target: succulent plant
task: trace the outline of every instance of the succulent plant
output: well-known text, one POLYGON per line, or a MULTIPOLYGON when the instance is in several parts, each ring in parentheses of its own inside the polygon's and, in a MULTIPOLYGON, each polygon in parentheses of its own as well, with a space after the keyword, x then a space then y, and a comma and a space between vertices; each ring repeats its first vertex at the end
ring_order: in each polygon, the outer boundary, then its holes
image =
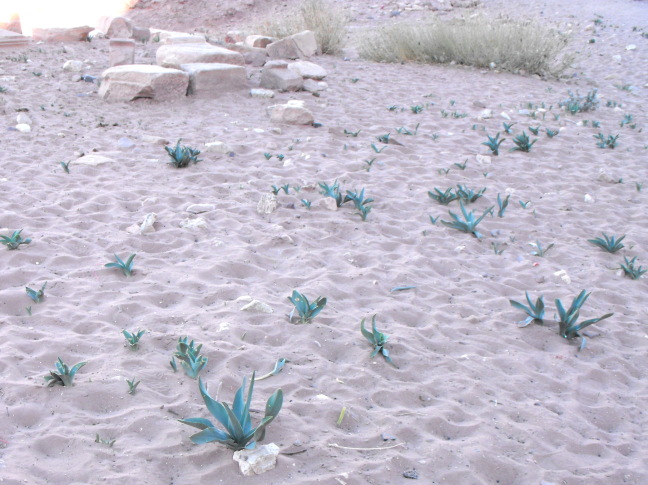
POLYGON ((467 166, 467 161, 469 160, 466 160, 462 163, 454 163, 454 167, 455 166, 461 170, 465 170, 467 166))
POLYGON ((282 371, 285 366, 286 363, 290 361, 284 358, 279 358, 276 362, 274 367, 272 371, 256 379, 258 381, 263 380, 269 378, 278 374, 282 371))
POLYGON ((593 136, 600 141, 597 144, 598 147, 603 149, 606 148, 615 149, 616 145, 619 134, 615 136, 610 134, 607 138, 601 133, 593 136))
POLYGON ((141 381, 135 381, 135 378, 131 379, 133 380, 126 380, 127 383, 129 387, 128 394, 132 395, 135 394, 137 388, 141 381))
POLYGON ((186 167, 192 163, 197 163, 201 161, 197 156, 201 153, 199 150, 186 146, 180 144, 181 139, 179 139, 175 147, 171 148, 166 146, 165 149, 171 159, 170 164, 177 168, 182 168, 186 167))
POLYGON ((133 268, 133 260, 136 254, 131 254, 125 262, 115 254, 114 255, 117 262, 111 262, 104 265, 107 268, 116 268, 121 269, 125 276, 131 276, 133 268))
POLYGON ((428 191, 429 197, 443 205, 447 205, 459 197, 453 192, 453 188, 451 187, 447 189, 443 192, 435 186, 434 190, 435 192, 428 191))
POLYGON ((542 245, 539 240, 534 243, 529 243, 529 245, 535 248, 535 249, 536 250, 531 252, 532 255, 540 257, 544 257, 547 252, 553 247, 554 247, 554 243, 550 243, 546 248, 542 246, 542 245))
POLYGON ((469 214, 460 200, 460 206, 464 219, 465 220, 460 219, 455 213, 449 211, 449 214, 454 220, 450 222, 442 220, 442 223, 447 226, 464 232, 473 234, 477 239, 481 239, 484 236, 476 230, 477 226, 485 216, 493 210, 493 207, 487 208, 479 218, 475 219, 474 213, 472 210, 469 214))
POLYGON ((46 281, 41 287, 39 290, 35 290, 28 287, 26 287, 26 293, 28 297, 32 299, 35 303, 39 303, 41 302, 43 297, 44 297, 44 291, 46 287, 47 283, 46 281))
POLYGON ((507 195, 505 199, 501 200, 501 196, 498 192, 497 198, 498 208, 498 217, 502 218, 507 207, 510 198, 510 194, 507 195))
POLYGON ((528 292, 525 292, 526 299, 528 303, 528 307, 519 302, 512 300, 508 300, 512 306, 525 312, 529 316, 523 321, 518 323, 518 326, 523 327, 527 326, 532 322, 543 323, 544 313, 545 308, 544 303, 543 296, 538 297, 535 304, 531 300, 528 292))
POLYGON ((109 447, 111 447, 115 444, 116 440, 116 439, 101 438, 99 434, 97 432, 95 440, 96 444, 97 443, 103 444, 109 447))
POLYGON ((417 123, 413 132, 403 126, 398 128, 396 128, 397 133, 405 135, 412 136, 416 135, 418 133, 418 129, 421 123, 417 123))
POLYGON ((361 216, 362 220, 365 221, 367 216, 371 209, 371 207, 367 205, 374 201, 372 198, 364 198, 365 189, 363 188, 359 193, 351 191, 347 191, 343 202, 353 201, 355 207, 358 211, 361 216))
POLYGON ((458 184, 456 193, 459 198, 462 201, 467 204, 472 203, 481 198, 486 189, 485 187, 476 192, 472 189, 471 189, 464 185, 458 184))
POLYGON ((387 144, 389 143, 390 135, 390 133, 386 133, 388 134, 376 136, 376 138, 380 143, 387 144))
POLYGON ((208 362, 208 358, 200 355, 202 344, 201 344, 194 348, 194 341, 188 342, 188 337, 180 337, 173 357, 179 359, 186 373, 190 378, 195 379, 208 362))
POLYGON ((339 185, 337 180, 330 186, 325 183, 320 183, 318 184, 322 190, 321 194, 327 197, 330 197, 336 200, 337 207, 341 207, 344 201, 344 199, 340 191, 339 185))
POLYGON ((637 259, 636 256, 629 260, 627 257, 624 257, 625 261, 625 265, 621 264, 620 266, 623 271, 625 275, 635 280, 640 278, 644 274, 648 271, 641 266, 634 266, 637 259))
POLYGON ((613 313, 606 314, 601 317, 584 321, 580 323, 577 323, 579 316, 580 309, 591 293, 586 293, 586 290, 582 290, 582 292, 575 298, 567 311, 563 307, 562 302, 558 299, 554 300, 558 311, 559 333, 562 337, 568 340, 578 337, 582 339, 579 351, 586 346, 586 339, 578 333, 586 327, 607 318, 611 317, 613 313))
POLYGON ((132 333, 124 329, 122 332, 128 343, 131 349, 135 350, 138 346, 140 338, 147 332, 144 330, 139 330, 135 333, 132 333))
POLYGON ((88 362, 81 362, 70 368, 62 361, 60 356, 55 364, 58 372, 50 371, 50 375, 44 376, 45 381, 46 381, 49 388, 55 385, 72 386, 75 375, 80 368, 84 366, 88 362))
POLYGON ((423 110, 423 106, 421 105, 413 105, 415 106, 410 106, 411 111, 415 114, 421 113, 423 110))
POLYGON ((371 358, 375 357, 378 353, 382 354, 386 361, 396 367, 390 356, 389 352, 385 347, 387 341, 389 336, 378 331, 376 327, 376 314, 372 318, 372 330, 370 333, 365 327, 365 319, 363 318, 360 325, 362 335, 375 347, 371 354, 371 358))
POLYGON ((512 123, 508 124, 505 122, 503 122, 503 128, 505 132, 506 133, 511 134, 512 132, 512 127, 517 123, 512 123))
POLYGON ((537 139, 531 141, 527 134, 523 130, 522 134, 521 134, 513 138, 513 141, 516 146, 509 151, 515 151, 530 152, 531 148, 537 139))
POLYGON ((559 102, 559 106, 563 107, 572 114, 575 114, 579 112, 583 112, 592 111, 596 109, 599 103, 597 96, 597 90, 595 89, 585 94, 587 95, 583 97, 568 90, 569 99, 559 102))
POLYGON ((9 250, 13 250, 18 249, 20 245, 24 244, 28 244, 32 241, 30 238, 23 239, 21 235, 23 229, 19 229, 21 230, 14 231, 12 235, 8 236, 0 235, 0 243, 5 245, 9 250))
POLYGON ((60 165, 63 169, 65 173, 69 174, 70 173, 69 168, 70 161, 66 162, 62 161, 61 160, 60 165))
POLYGON ((598 246, 604 250, 610 253, 614 253, 618 251, 624 247, 622 240, 627 236, 623 235, 618 240, 614 235, 610 237, 606 234, 602 232, 603 238, 598 237, 593 239, 588 239, 588 242, 598 246))
POLYGON ((539 134, 540 126, 534 128, 529 126, 529 130, 533 135, 538 136, 539 134))
POLYGON ((294 305, 294 309, 289 313, 289 320, 292 322, 295 310, 298 312, 300 323, 309 323, 314 317, 318 315, 325 306, 327 302, 327 299, 320 296, 312 303, 302 294, 293 289, 292 295, 288 297, 289 301, 294 305))
POLYGON ((207 408, 224 430, 215 427, 211 421, 203 418, 190 418, 179 421, 182 423, 202 430, 191 436, 191 441, 196 444, 203 444, 213 442, 222 443, 232 450, 252 449, 256 447, 256 442, 264 439, 266 427, 276 418, 283 404, 283 393, 281 389, 276 390, 267 401, 265 408, 265 413, 264 417, 256 428, 252 427, 250 409, 255 379, 255 375, 253 372, 246 399, 244 401, 244 390, 246 386, 246 378, 244 377, 242 385, 236 393, 231 408, 227 403, 214 400, 207 391, 201 379, 199 379, 199 388, 207 408))
POLYGON ((559 134, 559 130, 552 130, 548 128, 547 127, 546 132, 547 137, 552 138, 559 134))
POLYGON ((486 146, 490 149, 493 156, 499 156, 499 148, 502 142, 506 140, 505 138, 499 140, 500 132, 498 132, 494 138, 488 135, 487 136, 489 141, 481 143, 481 144, 486 146))
POLYGON ((386 149, 387 147, 387 145, 386 145, 379 149, 373 142, 371 145, 371 146, 374 152, 376 153, 380 153, 386 149))
POLYGON ((344 134, 348 136, 355 137, 357 137, 359 134, 361 130, 358 130, 354 132, 344 129, 344 134))

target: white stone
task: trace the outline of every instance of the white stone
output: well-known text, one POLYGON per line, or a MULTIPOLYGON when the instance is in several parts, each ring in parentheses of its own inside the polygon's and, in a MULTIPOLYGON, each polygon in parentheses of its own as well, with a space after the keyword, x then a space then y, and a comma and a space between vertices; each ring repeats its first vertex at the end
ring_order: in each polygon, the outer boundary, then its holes
POLYGON ((111 67, 122 65, 130 65, 134 64, 135 41, 131 39, 116 38, 109 41, 109 58, 111 67))
POLYGON ((250 94, 251 97, 260 98, 273 98, 275 95, 274 91, 273 91, 269 89, 262 89, 258 88, 256 89, 251 89, 250 94))
POLYGON ((155 232, 154 224, 157 222, 157 214, 153 213, 150 213, 145 216, 143 221, 139 229, 141 234, 145 234, 155 232))
POLYGON ((488 109, 484 109, 478 116, 477 119, 480 120, 491 119, 493 116, 492 110, 488 109))
POLYGON ((312 125, 314 118, 312 113, 304 107, 304 102, 300 100, 290 100, 287 104, 281 105, 274 105, 267 107, 267 113, 269 114, 271 121, 276 122, 297 125, 312 125))
POLYGON ((253 300, 241 308, 241 311, 255 312, 262 313, 273 313, 273 309, 265 303, 258 300, 253 300))
POLYGON ((585 194, 584 198, 584 202, 589 203, 594 203, 595 201, 594 197, 593 197, 589 194, 585 194))
POLYGON ((261 214, 270 214, 276 210, 277 206, 277 197, 273 194, 263 194, 257 205, 257 212, 261 214))
POLYGON ((255 449, 249 450, 245 449, 234 452, 233 456, 233 460, 239 464, 239 469, 244 476, 252 476, 264 473, 275 468, 277 457, 280 451, 279 447, 275 443, 270 443, 262 446, 257 445, 255 449))
POLYGON ((205 143, 205 152, 212 152, 224 154, 228 153, 231 151, 227 145, 223 142, 218 141, 209 142, 205 143))
POLYGON ((31 132, 31 126, 27 124, 21 123, 20 123, 15 126, 16 130, 23 133, 27 133, 31 132))
POLYGON ((144 134, 140 137, 142 141, 142 142, 151 144, 160 145, 164 146, 169 144, 169 140, 165 138, 157 136, 144 134))
POLYGON ((198 217, 199 218, 187 219, 183 220, 180 224, 181 228, 192 230, 203 229, 207 229, 208 225, 204 218, 198 217))
POLYGON ((314 32, 310 31, 304 31, 289 37, 295 42, 299 53, 299 58, 307 57, 311 57, 317 54, 318 48, 317 41, 314 32))
POLYGON ((29 116, 24 113, 20 113, 17 115, 16 122, 19 124, 24 124, 31 125, 32 121, 29 116))
POLYGON ((319 200, 318 205, 328 210, 334 211, 338 211, 337 203, 335 199, 331 197, 326 197, 324 198, 319 200))
POLYGON ((189 205, 186 209, 186 212, 189 212, 194 214, 198 214, 208 212, 215 210, 215 205, 213 204, 204 203, 200 203, 198 204, 193 204, 189 205))
POLYGON ((328 84, 323 81, 318 81, 311 79, 305 79, 303 83, 302 90, 313 93, 319 93, 326 90, 328 88, 328 84))
POLYGON ((112 163, 116 160, 105 156, 94 154, 90 154, 81 157, 71 162, 75 165, 96 166, 102 165, 108 163, 112 163))
POLYGON ((206 63, 217 63, 243 66, 245 64, 243 55, 225 48, 208 44, 180 44, 178 45, 164 45, 158 48, 156 55, 156 60, 157 64, 163 67, 174 68, 179 68, 183 64, 206 63))
POLYGON ((475 158, 477 162, 481 166, 489 166, 491 163, 491 158, 490 156, 482 155, 476 155, 475 158))
POLYGON ((569 284, 571 283, 571 279, 570 277, 565 270, 560 270, 555 272, 554 271, 554 276, 566 283, 569 284))
POLYGON ((631 50, 636 50, 637 46, 634 44, 631 44, 627 45, 625 49, 630 51, 631 50))
POLYGON ((511 120, 510 116, 505 112, 501 112, 500 115, 503 118, 507 120, 511 120))
POLYGON ((306 61, 298 61, 288 65, 288 69, 293 71, 305 79, 321 80, 327 76, 327 71, 320 66, 314 63, 306 61))
POLYGON ((69 72, 79 72, 83 70, 83 62, 78 60, 68 60, 64 63, 63 68, 63 70, 69 72))
POLYGON ((189 75, 181 70, 171 69, 153 65, 124 65, 110 68, 103 72, 101 83, 98 94, 107 101, 129 101, 139 98, 151 98, 157 101, 168 101, 185 97, 189 83, 189 75))

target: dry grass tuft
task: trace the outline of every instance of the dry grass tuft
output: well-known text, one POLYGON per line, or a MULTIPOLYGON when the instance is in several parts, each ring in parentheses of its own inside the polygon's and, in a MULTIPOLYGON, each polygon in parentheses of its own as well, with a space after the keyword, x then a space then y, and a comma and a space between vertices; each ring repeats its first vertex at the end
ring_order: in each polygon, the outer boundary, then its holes
POLYGON ((342 9, 324 0, 304 0, 298 8, 280 19, 273 19, 265 23, 260 27, 260 31, 265 35, 281 38, 307 30, 314 31, 319 47, 324 54, 338 54, 344 45, 347 33, 348 17, 342 9))
POLYGON ((497 69, 518 73, 523 71, 529 74, 550 75, 559 76, 573 60, 573 55, 560 55, 568 42, 567 36, 557 31, 528 20, 523 21, 506 18, 488 18, 479 16, 474 18, 445 21, 433 19, 416 23, 400 23, 363 33, 360 38, 358 49, 361 56, 367 59, 380 62, 395 62, 410 61, 426 63, 454 63, 478 67, 490 67, 493 63, 497 69))

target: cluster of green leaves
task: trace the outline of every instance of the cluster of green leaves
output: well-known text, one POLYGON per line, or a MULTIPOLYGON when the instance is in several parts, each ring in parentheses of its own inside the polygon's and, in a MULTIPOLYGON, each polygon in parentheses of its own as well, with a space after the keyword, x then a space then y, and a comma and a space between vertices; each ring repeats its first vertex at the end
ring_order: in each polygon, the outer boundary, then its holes
POLYGON ((415 106, 410 106, 410 110, 415 114, 418 114, 422 112, 424 108, 422 105, 413 105, 415 106))
POLYGON ((197 156, 201 153, 199 150, 180 144, 181 140, 179 138, 175 147, 165 147, 165 149, 171 159, 170 164, 177 168, 183 168, 188 166, 192 163, 197 163, 201 161, 197 156))
POLYGON ((598 134, 593 137, 598 140, 597 147, 604 149, 606 148, 615 149, 619 135, 614 136, 610 134, 606 137, 601 133, 598 134))
POLYGON ((626 235, 624 235, 617 239, 614 235, 610 237, 607 234, 603 233, 603 238, 598 237, 593 239, 588 239, 588 242, 598 246, 602 249, 610 253, 614 253, 618 251, 624 247, 622 242, 626 235))
POLYGON ((462 201, 467 204, 472 203, 481 198, 483 194, 486 190, 486 186, 476 192, 472 189, 464 185, 459 184, 456 191, 458 198, 462 201))
POLYGON ((547 137, 552 138, 559 134, 559 130, 552 130, 548 128, 546 128, 546 133, 547 137))
POLYGON ((31 288, 27 287, 26 288, 26 295, 36 303, 40 303, 41 302, 43 297, 44 297, 44 291, 46 287, 47 283, 46 281, 41 287, 39 290, 35 290, 31 288))
POLYGON ((543 247, 539 240, 534 243, 529 243, 529 245, 536 249, 530 253, 534 256, 543 257, 544 257, 547 252, 552 248, 554 247, 554 243, 550 243, 547 247, 543 247))
POLYGON ((191 378, 195 379, 200 371, 205 367, 208 361, 207 357, 200 355, 202 344, 201 344, 194 348, 194 341, 188 342, 188 337, 180 337, 178 342, 176 350, 170 363, 175 372, 177 370, 177 366, 175 362, 175 358, 178 358, 187 375, 191 378))
POLYGON ((281 186, 271 185, 271 190, 274 195, 278 195, 279 191, 282 189, 287 196, 289 194, 290 184, 286 184, 281 186))
POLYGON ((487 134, 488 140, 489 141, 480 143, 486 146, 491 150, 492 155, 497 156, 499 155, 499 148, 501 144, 506 140, 505 138, 499 139, 500 133, 499 131, 494 138, 487 134))
POLYGON ((531 141, 528 135, 523 131, 523 133, 513 138, 513 141, 516 146, 510 149, 510 151, 515 151, 530 152, 533 145, 538 139, 531 141))
POLYGON ((568 310, 564 309, 562 302, 558 299, 554 300, 558 311, 559 325, 559 332, 562 337, 568 340, 578 337, 582 339, 580 347, 580 351, 586 346, 586 340, 579 332, 586 327, 607 318, 611 317, 613 313, 606 314, 601 317, 587 320, 578 323, 580 309, 590 295, 586 290, 582 290, 582 292, 573 300, 571 305, 568 310))
POLYGON ((523 321, 518 323, 519 327, 524 327, 528 325, 532 322, 543 323, 545 308, 543 297, 543 295, 539 296, 534 304, 529 295, 528 290, 524 293, 529 306, 526 306, 519 302, 513 300, 509 300, 510 304, 514 307, 523 311, 529 316, 523 321))
POLYGON ((398 128, 396 128, 397 133, 405 135, 412 136, 417 135, 420 124, 421 123, 417 123, 415 127, 414 131, 410 131, 410 130, 403 126, 398 128))
POLYGON ((347 191, 344 199, 344 203, 349 201, 353 202, 356 209, 364 222, 372 208, 368 205, 374 200, 371 198, 364 198, 365 189, 363 188, 359 193, 356 191, 347 191))
POLYGON ((625 261, 625 265, 621 264, 620 266, 626 276, 627 276, 634 280, 638 279, 644 274, 648 271, 641 266, 637 266, 635 265, 637 258, 636 256, 629 260, 627 257, 624 257, 625 261))
POLYGON ((344 198, 340 190, 339 184, 336 179, 333 184, 329 186, 328 184, 321 182, 318 184, 322 190, 320 193, 325 196, 333 198, 336 202, 337 207, 341 207, 344 202, 344 198))
POLYGON ((626 125, 628 125, 631 129, 635 129, 636 127, 636 123, 633 123, 633 115, 629 114, 625 114, 623 119, 620 123, 620 127, 622 127, 622 128, 626 125))
POLYGON ((115 254, 114 255, 116 262, 111 262, 104 265, 107 268, 116 268, 121 269, 125 276, 131 276, 133 268, 133 260, 136 254, 131 254, 125 262, 115 254))
POLYGON ((575 95, 572 91, 568 91, 569 98, 563 101, 559 102, 559 106, 564 107, 567 112, 574 114, 581 112, 593 111, 598 107, 599 103, 597 96, 597 89, 593 89, 584 96, 580 96, 578 92, 575 95))
POLYGON ((505 199, 502 199, 500 194, 498 193, 497 197, 498 209, 498 217, 501 218, 504 216, 504 213, 508 205, 510 197, 510 194, 507 195, 505 199))
POLYGON ((453 221, 441 221, 444 225, 464 232, 473 234, 477 239, 481 239, 483 235, 477 231, 477 226, 485 216, 493 210, 493 207, 487 208, 480 217, 476 218, 472 210, 469 214, 465 208, 462 201, 460 201, 460 206, 463 216, 463 220, 456 214, 449 210, 449 215, 452 217, 453 221))
POLYGON ((357 137, 359 134, 361 130, 358 130, 354 132, 344 129, 344 134, 348 136, 355 137, 357 137))
POLYGON ((375 357, 378 353, 382 354, 386 361, 396 367, 390 356, 389 352, 385 347, 387 341, 389 336, 378 331, 376 327, 376 314, 372 318, 372 330, 370 333, 365 327, 365 319, 363 318, 360 325, 362 335, 375 347, 371 354, 371 358, 375 357))
POLYGON ((231 408, 226 402, 218 402, 209 395, 201 379, 199 379, 199 389, 208 410, 225 430, 218 429, 209 419, 199 418, 190 418, 179 421, 182 423, 202 430, 191 436, 191 441, 196 444, 203 444, 213 442, 219 442, 233 450, 252 449, 256 447, 256 442, 264 439, 266 427, 276 418, 283 404, 283 393, 281 389, 276 390, 266 402, 264 417, 256 428, 253 428, 250 412, 255 376, 253 372, 246 399, 244 395, 246 384, 245 376, 242 385, 236 393, 231 408))
POLYGON ((20 245, 25 244, 29 244, 32 240, 29 238, 23 239, 21 235, 23 229, 19 229, 21 230, 14 231, 12 235, 8 236, 0 235, 0 243, 5 245, 9 250, 13 250, 18 249, 20 245))
POLYGON ((88 362, 81 362, 70 368, 59 358, 55 364, 58 371, 50 371, 50 375, 44 376, 44 378, 49 388, 55 385, 72 386, 74 378, 78 370, 88 362))
POLYGON ((147 332, 144 330, 140 330, 132 333, 124 329, 122 332, 131 349, 134 350, 138 348, 140 338, 147 332))
POLYGON ((318 315, 325 306, 327 302, 327 299, 320 296, 312 303, 310 303, 306 296, 300 293, 294 289, 292 295, 288 297, 289 301, 295 306, 289 315, 289 320, 292 321, 296 310, 299 316, 299 323, 309 323, 314 317, 318 315))
POLYGON ((436 187, 433 188, 435 192, 429 191, 428 192, 429 197, 443 205, 447 205, 459 197, 453 192, 453 188, 451 187, 442 192, 441 190, 436 187))
POLYGON ((135 394, 137 388, 141 381, 135 381, 135 378, 131 379, 133 380, 129 380, 127 379, 126 381, 129 387, 128 394, 132 395, 135 394))

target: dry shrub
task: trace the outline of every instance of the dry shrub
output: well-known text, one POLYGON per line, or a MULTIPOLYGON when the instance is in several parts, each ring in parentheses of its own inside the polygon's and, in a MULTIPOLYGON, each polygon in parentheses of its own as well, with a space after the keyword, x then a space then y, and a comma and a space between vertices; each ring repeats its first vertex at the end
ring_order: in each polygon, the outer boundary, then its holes
POLYGON ((560 75, 574 59, 572 55, 560 55, 568 42, 567 36, 557 31, 528 20, 523 21, 500 17, 492 19, 479 16, 473 18, 442 21, 436 18, 416 23, 398 23, 375 30, 364 32, 360 37, 358 49, 361 56, 367 59, 380 62, 395 62, 410 61, 426 63, 454 63, 478 67, 490 67, 492 62, 499 69, 516 73, 523 71, 530 74, 549 75, 560 75))
POLYGON ((273 19, 261 26, 260 31, 266 35, 281 38, 307 30, 314 31, 319 47, 324 54, 336 54, 340 52, 344 44, 348 22, 348 17, 342 9, 324 0, 306 0, 301 2, 299 7, 281 18, 273 19))

